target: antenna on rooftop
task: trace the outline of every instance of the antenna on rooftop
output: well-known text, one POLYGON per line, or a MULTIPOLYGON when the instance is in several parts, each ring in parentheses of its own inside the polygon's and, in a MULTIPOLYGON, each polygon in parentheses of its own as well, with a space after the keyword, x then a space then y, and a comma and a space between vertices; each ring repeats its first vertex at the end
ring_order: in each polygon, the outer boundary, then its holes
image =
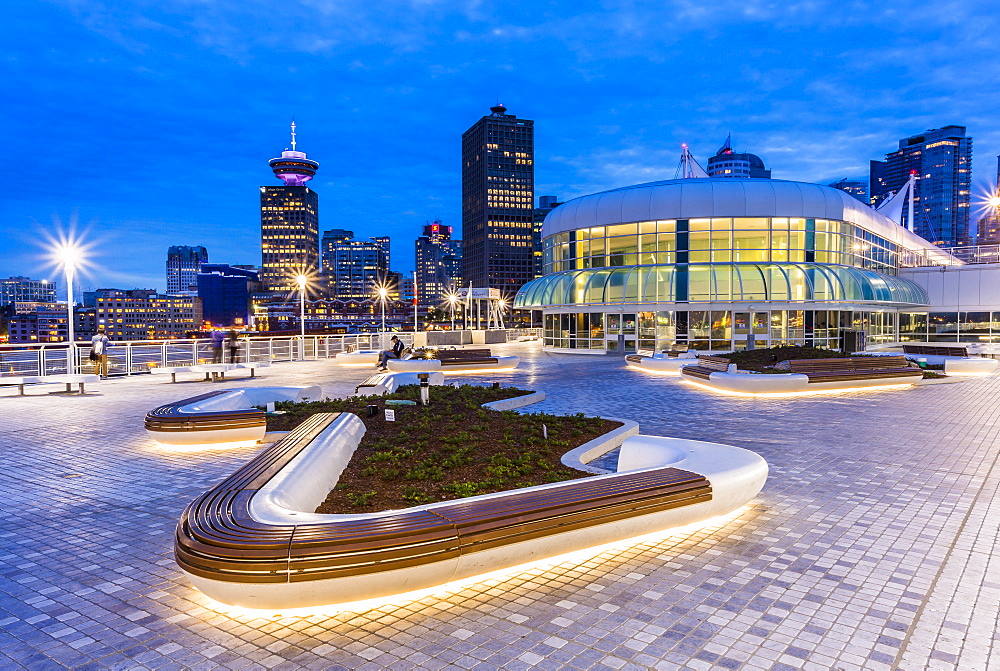
POLYGON ((293 117, 291 124, 291 150, 296 152, 296 124, 293 117))

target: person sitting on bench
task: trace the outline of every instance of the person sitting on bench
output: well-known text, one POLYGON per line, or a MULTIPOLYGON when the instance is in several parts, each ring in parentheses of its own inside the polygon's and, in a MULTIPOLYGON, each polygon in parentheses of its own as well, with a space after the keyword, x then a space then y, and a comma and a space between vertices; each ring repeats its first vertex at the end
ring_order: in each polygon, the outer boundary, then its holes
POLYGON ((400 358, 404 349, 404 344, 399 340, 397 336, 393 335, 391 339, 392 343, 392 346, 390 350, 383 350, 380 354, 380 360, 378 366, 381 370, 387 370, 387 361, 389 358, 398 359, 400 358))

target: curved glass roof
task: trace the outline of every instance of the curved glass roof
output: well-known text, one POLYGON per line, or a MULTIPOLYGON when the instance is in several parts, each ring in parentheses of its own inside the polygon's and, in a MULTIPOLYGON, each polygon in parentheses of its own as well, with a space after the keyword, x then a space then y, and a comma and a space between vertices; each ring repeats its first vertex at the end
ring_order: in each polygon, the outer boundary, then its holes
POLYGON ((543 308, 548 306, 689 301, 694 302, 720 301, 771 301, 776 302, 823 301, 923 306, 929 305, 928 297, 922 288, 907 280, 856 267, 807 263, 775 263, 771 264, 709 264, 636 266, 563 271, 536 279, 523 286, 514 299, 514 308, 543 308))

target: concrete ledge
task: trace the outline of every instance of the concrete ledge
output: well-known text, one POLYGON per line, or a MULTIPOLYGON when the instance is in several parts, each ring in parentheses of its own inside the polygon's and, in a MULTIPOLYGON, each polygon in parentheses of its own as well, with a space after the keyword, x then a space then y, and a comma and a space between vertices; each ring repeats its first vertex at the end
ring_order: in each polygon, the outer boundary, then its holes
POLYGON ((988 375, 996 371, 1000 365, 1000 361, 990 358, 973 358, 945 358, 944 362, 944 373, 948 375, 988 375))
POLYGON ((708 380, 686 377, 687 381, 706 388, 724 393, 747 395, 791 395, 855 390, 870 388, 897 387, 917 384, 922 378, 922 372, 914 368, 914 375, 905 377, 883 378, 874 377, 869 379, 810 383, 808 377, 803 374, 762 374, 717 372, 710 375, 708 380))
POLYGON ((380 350, 357 350, 352 352, 341 352, 335 355, 335 363, 339 365, 351 366, 374 365, 379 362, 380 350))
POLYGON ((685 366, 692 365, 698 365, 698 358, 665 358, 643 357, 638 361, 626 359, 627 365, 632 368, 649 372, 675 374, 679 374, 681 369, 685 366))
MULTIPOLYGON (((398 372, 396 373, 379 373, 370 377, 357 387, 354 396, 361 396, 384 395, 394 393, 399 387, 407 385, 417 385, 421 383, 417 372, 398 372)), ((440 386, 444 384, 444 375, 440 372, 429 372, 428 382, 430 386, 440 386)))
POLYGON ((604 474, 610 471, 588 465, 593 461, 621 445, 626 438, 638 434, 639 428, 638 423, 632 420, 607 417, 600 417, 607 420, 622 422, 623 425, 576 448, 564 454, 560 459, 563 464, 573 469, 596 474, 604 474))
POLYGON ((509 370, 516 368, 519 364, 520 358, 516 356, 496 356, 497 362, 481 363, 472 362, 459 364, 443 365, 441 361, 436 359, 429 359, 387 360, 387 367, 390 371, 407 372, 425 372, 440 371, 446 374, 474 371, 509 370))
POLYGON ((545 400, 546 396, 544 392, 535 392, 530 394, 486 403, 482 405, 482 407, 498 411, 512 410, 545 400))

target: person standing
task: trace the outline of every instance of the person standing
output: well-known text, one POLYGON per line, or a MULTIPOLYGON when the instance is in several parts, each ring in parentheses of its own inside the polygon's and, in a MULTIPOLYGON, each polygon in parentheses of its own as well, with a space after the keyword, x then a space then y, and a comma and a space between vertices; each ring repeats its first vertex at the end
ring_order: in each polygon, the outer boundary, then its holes
POLYGON ((230 354, 230 363, 234 364, 238 363, 239 346, 238 333, 232 328, 228 333, 228 347, 230 354))
POLYGON ((215 330, 211 333, 212 361, 213 364, 223 363, 223 342, 225 338, 225 334, 220 330, 215 330))
POLYGON ((108 375, 108 348, 110 345, 110 340, 106 334, 105 325, 99 325, 97 333, 92 337, 90 358, 94 362, 96 370, 96 374, 100 375, 101 379, 107 379, 108 375))

